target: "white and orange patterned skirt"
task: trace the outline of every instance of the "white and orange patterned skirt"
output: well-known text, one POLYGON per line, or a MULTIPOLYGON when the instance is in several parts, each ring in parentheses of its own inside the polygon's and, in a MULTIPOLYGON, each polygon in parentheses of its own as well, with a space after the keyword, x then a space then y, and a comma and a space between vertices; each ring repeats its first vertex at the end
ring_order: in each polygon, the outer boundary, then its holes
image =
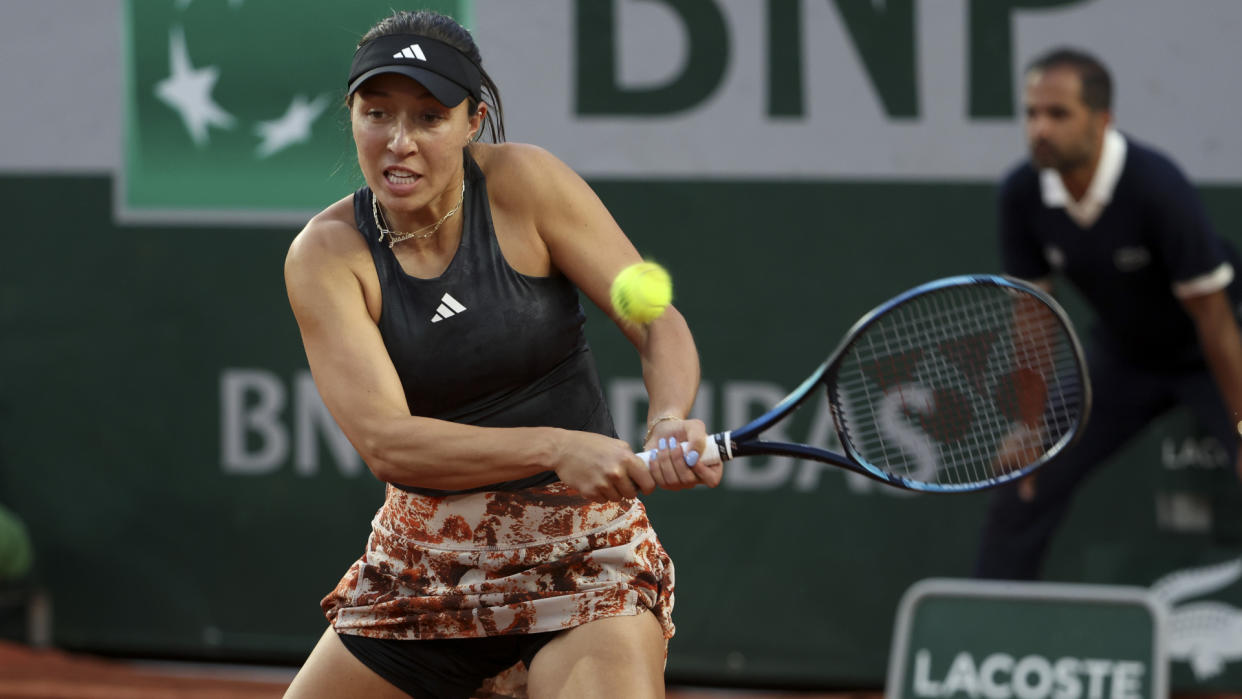
POLYGON ((376 515, 365 553, 320 604, 337 632, 387 639, 464 638, 562 630, 600 618, 633 615, 649 609, 661 624, 665 638, 672 638, 674 568, 650 525, 643 504, 637 499, 600 503, 590 501, 560 482, 535 488, 431 497, 388 486, 385 503, 376 515))

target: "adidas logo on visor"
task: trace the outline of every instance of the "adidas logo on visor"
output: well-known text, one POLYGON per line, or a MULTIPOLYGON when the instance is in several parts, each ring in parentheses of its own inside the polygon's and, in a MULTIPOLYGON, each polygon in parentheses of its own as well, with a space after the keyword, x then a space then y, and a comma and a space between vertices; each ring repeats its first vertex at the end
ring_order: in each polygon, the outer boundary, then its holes
POLYGON ((427 58, 419 45, 415 43, 403 49, 399 52, 394 54, 393 58, 398 59, 402 58, 413 59, 417 59, 423 61, 427 61, 427 58))

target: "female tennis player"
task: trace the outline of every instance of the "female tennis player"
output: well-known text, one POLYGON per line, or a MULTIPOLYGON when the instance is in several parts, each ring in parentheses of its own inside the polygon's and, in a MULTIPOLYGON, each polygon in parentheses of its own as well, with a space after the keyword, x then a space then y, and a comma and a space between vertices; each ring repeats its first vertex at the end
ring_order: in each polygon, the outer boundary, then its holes
POLYGON ((469 33, 447 15, 396 12, 373 27, 359 43, 348 78, 347 100, 357 156, 366 185, 316 215, 291 244, 285 267, 287 289, 312 372, 325 403, 376 477, 389 484, 364 552, 321 604, 331 624, 288 689, 288 697, 466 697, 482 689, 507 693, 520 683, 532 697, 661 697, 667 638, 672 637, 673 567, 647 519, 637 492, 719 484, 721 467, 696 464, 707 437, 703 423, 686 417, 697 392, 700 364, 684 317, 672 307, 646 327, 617 322, 640 354, 650 408, 645 447, 660 450, 649 470, 615 434, 584 333, 578 290, 610 314, 609 286, 616 273, 641 257, 590 188, 565 164, 538 147, 505 143, 499 94, 469 33), (688 441, 694 450, 683 456, 676 442, 688 441), (487 125, 492 143, 479 140, 487 125))

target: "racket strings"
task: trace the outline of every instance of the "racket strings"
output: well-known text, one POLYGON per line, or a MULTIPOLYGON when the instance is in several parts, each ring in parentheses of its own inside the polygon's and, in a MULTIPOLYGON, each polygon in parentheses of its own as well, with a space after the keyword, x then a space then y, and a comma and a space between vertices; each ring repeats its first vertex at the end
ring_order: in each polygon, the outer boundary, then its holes
POLYGON ((1084 394, 1074 342, 1059 317, 1039 299, 1008 287, 983 285, 940 289, 914 298, 881 315, 861 333, 847 351, 829 393, 844 444, 857 458, 887 473, 920 482, 947 485, 986 482, 1001 479, 1034 465, 1071 433, 1084 409, 1084 394))
POLYGON ((872 365, 886 365, 893 350, 919 354, 922 360, 918 376, 908 376, 905 383, 888 386, 881 384, 882 394, 869 393, 869 398, 882 400, 887 405, 881 411, 870 441, 879 445, 885 469, 919 481, 941 482, 947 479, 954 482, 979 480, 981 473, 969 471, 983 449, 978 436, 986 430, 968 429, 977 418, 967 393, 948 389, 956 382, 968 382, 972 391, 978 394, 984 387, 985 378, 975 369, 987 358, 992 338, 984 319, 990 316, 985 307, 967 308, 939 294, 903 307, 876 327, 885 355, 876 355, 874 343, 859 354, 859 359, 874 358, 872 365), (944 464, 932 443, 920 438, 920 432, 935 443, 955 444, 962 455, 944 464), (912 431, 900 423, 908 417, 915 418, 912 431), (931 348, 925 347, 927 338, 938 338, 931 348), (961 375, 951 373, 950 361, 956 366, 961 375), (943 328, 955 328, 954 333, 946 335, 943 328), (936 353, 935 344, 940 344, 941 354, 936 353))

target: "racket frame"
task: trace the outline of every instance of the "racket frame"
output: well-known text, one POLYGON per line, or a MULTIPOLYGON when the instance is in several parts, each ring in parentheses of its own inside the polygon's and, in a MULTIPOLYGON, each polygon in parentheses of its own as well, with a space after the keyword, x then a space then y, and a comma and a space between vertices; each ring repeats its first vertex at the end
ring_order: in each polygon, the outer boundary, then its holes
MULTIPOLYGON (((1050 295, 1036 287, 1011 277, 987 274, 973 274, 942 278, 912 288, 882 303, 857 320, 826 360, 796 388, 769 410, 739 428, 710 435, 723 461, 741 456, 758 455, 790 456, 833 464, 895 487, 922 492, 962 492, 992 488, 1022 477, 1063 451, 1081 435, 1091 408, 1091 387, 1082 348, 1067 314, 1050 295), (1009 288, 1028 294, 1052 311, 1064 329, 1076 359, 1082 393, 1082 416, 1075 426, 1047 448, 1035 462, 997 476, 985 482, 935 484, 913 480, 884 471, 871 464, 852 448, 849 440, 840 440, 846 452, 842 454, 804 444, 759 440, 758 435, 784 418, 803 403, 819 388, 830 388, 845 354, 869 326, 894 309, 938 289, 978 285, 1009 288)), ((842 430, 836 405, 831 405, 835 430, 840 439, 842 430)))

